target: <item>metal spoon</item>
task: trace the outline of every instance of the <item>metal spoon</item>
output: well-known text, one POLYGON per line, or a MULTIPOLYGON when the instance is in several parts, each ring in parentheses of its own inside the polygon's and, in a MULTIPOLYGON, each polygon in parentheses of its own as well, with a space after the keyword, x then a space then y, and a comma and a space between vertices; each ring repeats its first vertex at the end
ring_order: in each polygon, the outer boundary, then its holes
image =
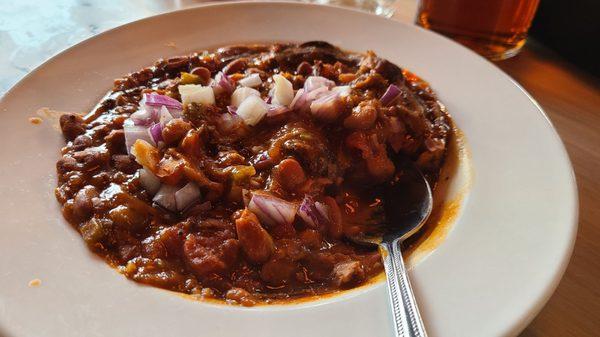
POLYGON ((397 171, 398 173, 395 178, 385 190, 384 195, 384 206, 387 223, 378 225, 376 229, 352 238, 353 241, 364 244, 374 244, 380 247, 387 279, 389 293, 397 337, 423 337, 427 336, 408 277, 403 261, 400 243, 418 231, 426 221, 431 212, 433 203, 431 188, 422 173, 410 161, 406 161, 397 171))

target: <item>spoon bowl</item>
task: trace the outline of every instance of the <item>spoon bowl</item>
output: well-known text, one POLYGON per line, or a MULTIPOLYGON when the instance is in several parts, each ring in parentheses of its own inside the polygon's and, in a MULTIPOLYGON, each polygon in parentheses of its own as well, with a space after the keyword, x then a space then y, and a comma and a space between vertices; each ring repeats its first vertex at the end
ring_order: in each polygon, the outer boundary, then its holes
POLYGON ((397 167, 397 171, 395 177, 385 188, 383 193, 385 216, 385 222, 351 238, 355 242, 368 245, 378 245, 384 242, 392 242, 396 240, 404 241, 422 228, 431 213, 433 205, 433 201, 432 192, 428 181, 418 168, 410 161, 405 161, 397 167))

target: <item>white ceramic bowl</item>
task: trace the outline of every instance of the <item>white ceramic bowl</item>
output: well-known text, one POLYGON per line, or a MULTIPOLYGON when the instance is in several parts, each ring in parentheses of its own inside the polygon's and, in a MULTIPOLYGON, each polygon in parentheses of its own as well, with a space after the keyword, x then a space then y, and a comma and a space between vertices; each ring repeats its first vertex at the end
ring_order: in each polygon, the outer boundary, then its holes
POLYGON ((382 283, 321 301, 299 305, 246 308, 195 302, 159 289, 141 286, 124 278, 88 251, 78 234, 63 219, 52 191, 56 184, 55 165, 63 139, 49 119, 37 126, 27 122, 41 106, 61 111, 88 111, 110 87, 114 78, 152 63, 155 59, 226 44, 263 41, 288 41, 325 40, 349 50, 362 51, 370 49, 428 80, 469 140, 474 175, 468 201, 448 238, 429 256, 413 268, 411 276, 430 336, 492 336, 515 335, 532 319, 552 293, 567 265, 574 241, 577 219, 576 188, 570 162, 557 134, 539 106, 517 84, 490 63, 449 40, 422 29, 351 10, 294 3, 239 3, 206 6, 157 16, 119 27, 76 45, 43 64, 12 88, 0 101, 2 146, 0 150, 0 213, 3 219, 0 240, 0 331, 9 336, 287 336, 392 336, 385 287, 382 283), (42 282, 39 287, 28 287, 29 281, 38 277, 42 282))

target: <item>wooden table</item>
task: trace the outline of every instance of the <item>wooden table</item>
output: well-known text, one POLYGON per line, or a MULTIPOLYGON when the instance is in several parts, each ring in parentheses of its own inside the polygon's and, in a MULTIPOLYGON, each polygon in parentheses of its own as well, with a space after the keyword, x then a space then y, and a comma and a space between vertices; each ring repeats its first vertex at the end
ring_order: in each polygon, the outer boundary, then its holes
MULTIPOLYGON (((565 275, 556 292, 539 315, 523 333, 522 337, 539 337, 600 336, 600 81, 576 69, 545 48, 535 43, 528 43, 522 53, 509 60, 503 61, 497 64, 524 87, 542 106, 554 124, 566 145, 575 169, 579 188, 580 206, 580 226, 573 256, 565 275)), ((162 12, 198 4, 202 0, 183 0, 171 1, 149 0, 142 1, 94 0, 77 2, 66 0, 38 3, 32 0, 7 3, 0 10, 0 95, 43 60, 63 49, 83 39, 120 24, 162 12), (37 25, 23 24, 21 19, 24 15, 37 25)), ((411 22, 416 9, 416 0, 398 0, 395 20, 411 22)))
POLYGON ((553 123, 565 144, 575 170, 578 185, 580 206, 578 235, 572 258, 564 276, 555 293, 541 312, 523 332, 522 337, 539 337, 600 336, 600 80, 590 76, 569 64, 551 51, 530 40, 521 53, 514 58, 496 63, 497 65, 519 82, 541 105, 553 123))

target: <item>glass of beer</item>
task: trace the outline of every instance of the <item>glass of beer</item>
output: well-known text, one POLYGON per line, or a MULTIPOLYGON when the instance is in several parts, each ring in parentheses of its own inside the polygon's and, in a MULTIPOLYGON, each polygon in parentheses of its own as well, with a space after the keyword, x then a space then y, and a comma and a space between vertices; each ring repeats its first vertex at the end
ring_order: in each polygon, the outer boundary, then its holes
POLYGON ((487 58, 493 60, 502 60, 516 55, 525 43, 528 31, 540 0, 420 0, 418 13, 416 18, 417 24, 425 28, 433 30, 447 36, 472 49, 487 58))

